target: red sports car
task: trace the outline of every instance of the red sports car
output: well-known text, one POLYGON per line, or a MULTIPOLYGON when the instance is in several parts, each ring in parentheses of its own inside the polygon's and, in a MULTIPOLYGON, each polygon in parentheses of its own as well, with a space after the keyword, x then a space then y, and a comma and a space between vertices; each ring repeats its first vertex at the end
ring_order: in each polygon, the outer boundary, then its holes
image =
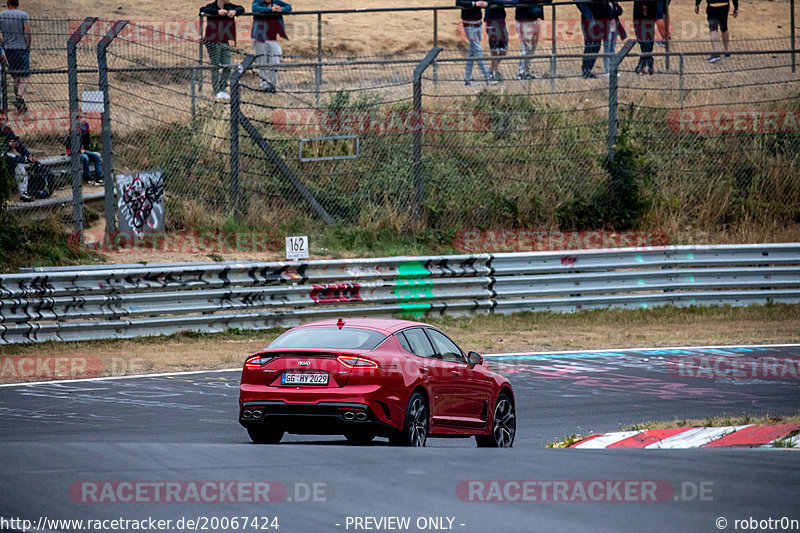
POLYGON ((264 350, 248 357, 243 368, 240 389, 240 420, 254 443, 278 443, 286 432, 300 434, 344 434, 350 442, 365 444, 378 435, 387 436, 393 445, 424 446, 428 437, 475 436, 479 446, 510 447, 514 442, 516 423, 513 390, 508 380, 484 367, 482 357, 474 352, 465 353, 440 330, 428 324, 394 319, 342 318, 308 323, 284 332, 264 350))

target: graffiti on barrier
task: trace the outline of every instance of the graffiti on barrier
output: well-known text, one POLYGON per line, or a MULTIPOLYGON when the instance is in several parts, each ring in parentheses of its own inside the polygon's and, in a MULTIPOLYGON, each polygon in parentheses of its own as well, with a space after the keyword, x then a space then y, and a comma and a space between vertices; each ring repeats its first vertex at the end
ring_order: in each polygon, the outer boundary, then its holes
POLYGON ((120 232, 127 232, 140 237, 145 234, 164 230, 164 190, 163 177, 161 171, 153 171, 124 175, 117 175, 117 199, 119 226, 120 232))

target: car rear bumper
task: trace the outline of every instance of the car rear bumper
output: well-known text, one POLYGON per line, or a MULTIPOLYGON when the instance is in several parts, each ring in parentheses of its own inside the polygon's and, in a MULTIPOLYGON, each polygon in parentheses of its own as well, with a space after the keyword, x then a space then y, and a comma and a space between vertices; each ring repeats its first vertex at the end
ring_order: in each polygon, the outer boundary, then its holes
POLYGON ((379 412, 367 403, 325 401, 314 403, 290 403, 272 400, 268 401, 253 400, 242 402, 239 415, 239 423, 246 427, 265 425, 280 428, 289 433, 302 434, 341 434, 348 431, 369 430, 384 433, 394 427, 385 421, 387 411, 379 403, 376 408, 383 412, 379 412))

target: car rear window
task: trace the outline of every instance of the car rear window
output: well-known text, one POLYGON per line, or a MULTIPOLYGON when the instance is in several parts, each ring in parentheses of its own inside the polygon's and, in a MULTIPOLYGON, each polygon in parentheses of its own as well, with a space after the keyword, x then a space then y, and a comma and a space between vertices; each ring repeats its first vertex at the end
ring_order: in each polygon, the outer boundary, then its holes
POLYGON ((318 327, 311 327, 289 331, 281 335, 270 344, 268 348, 310 348, 333 349, 348 349, 371 350, 378 346, 386 337, 381 333, 371 330, 356 328, 318 327))

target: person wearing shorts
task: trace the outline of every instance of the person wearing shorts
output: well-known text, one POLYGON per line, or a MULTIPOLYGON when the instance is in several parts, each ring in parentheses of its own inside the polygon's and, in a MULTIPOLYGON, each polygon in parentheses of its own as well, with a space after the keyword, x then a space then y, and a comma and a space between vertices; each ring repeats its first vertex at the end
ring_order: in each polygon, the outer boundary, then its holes
POLYGON ((505 2, 491 1, 485 11, 484 18, 492 58, 489 73, 492 80, 499 82, 504 80, 499 70, 500 62, 502 57, 507 55, 508 47, 508 32, 506 24, 506 12, 504 7, 505 2))
MULTIPOLYGON (((707 0, 707 4, 706 13, 708 22, 713 53, 706 61, 710 63, 714 63, 720 60, 720 41, 719 36, 721 31, 722 43, 725 58, 730 58, 729 49, 728 17, 730 6, 730 0, 707 0)), ((733 11, 732 15, 735 19, 738 15, 738 0, 733 0, 733 11)), ((699 13, 699 7, 702 0, 696 0, 695 13, 699 13)))
POLYGON ((24 99, 24 95, 27 89, 30 75, 30 63, 31 29, 29 16, 26 12, 19 9, 19 0, 7 0, 7 10, 0 13, 0 30, 3 35, 3 40, 6 56, 9 62, 13 83, 13 89, 15 96, 15 106, 19 112, 26 112, 28 109, 24 99))
POLYGON ((485 80, 490 83, 492 82, 491 77, 482 58, 483 56, 481 45, 482 35, 482 21, 483 15, 481 9, 488 6, 488 2, 480 0, 456 0, 456 6, 461 7, 461 19, 464 31, 469 44, 467 59, 465 67, 465 86, 472 86, 472 75, 475 62, 477 62, 480 70, 485 80))

